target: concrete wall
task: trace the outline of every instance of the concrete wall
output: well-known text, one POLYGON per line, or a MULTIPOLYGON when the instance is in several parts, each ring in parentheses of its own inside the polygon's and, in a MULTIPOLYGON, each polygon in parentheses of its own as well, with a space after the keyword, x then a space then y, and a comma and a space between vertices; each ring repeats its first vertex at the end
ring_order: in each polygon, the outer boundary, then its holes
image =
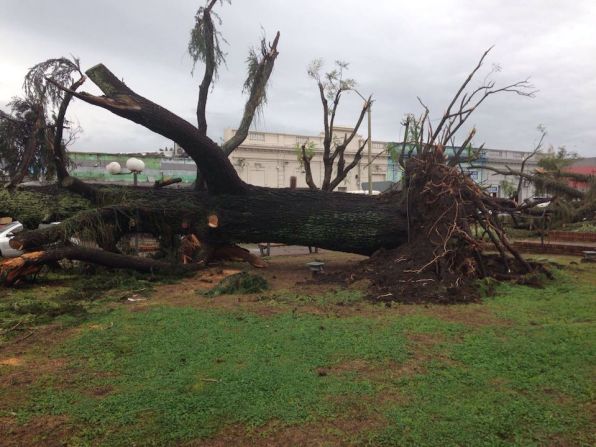
POLYGON ((181 177, 185 183, 191 183, 195 180, 196 174, 196 166, 191 159, 172 159, 156 155, 89 153, 72 152, 70 154, 71 160, 74 164, 73 175, 82 179, 85 179, 108 183, 132 183, 133 179, 133 174, 125 174, 111 175, 106 171, 105 166, 111 162, 116 161, 123 167, 123 171, 125 171, 126 160, 134 156, 143 160, 145 164, 145 170, 138 177, 138 183, 153 183, 157 180, 169 177, 181 177))

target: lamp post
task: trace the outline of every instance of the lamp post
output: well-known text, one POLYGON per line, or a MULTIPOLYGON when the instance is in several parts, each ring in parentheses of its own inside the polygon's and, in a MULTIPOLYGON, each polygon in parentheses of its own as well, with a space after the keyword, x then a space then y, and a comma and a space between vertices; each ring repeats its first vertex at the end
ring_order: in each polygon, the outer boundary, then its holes
MULTIPOLYGON (((136 188, 138 185, 138 174, 142 172, 145 167, 145 163, 141 160, 133 157, 128 159, 126 163, 126 167, 133 175, 133 183, 136 188)), ((117 162, 111 162, 106 166, 106 170, 112 175, 119 175, 128 174, 125 172, 121 172, 122 170, 121 165, 117 162)), ((137 256, 139 253, 139 239, 138 232, 139 220, 140 218, 137 207, 135 218, 135 224, 136 228, 135 237, 135 249, 137 256)))
POLYGON ((137 179, 138 174, 144 170, 145 166, 144 162, 142 160, 132 157, 134 158, 129 158, 126 163, 126 166, 129 171, 133 173, 133 183, 136 188, 137 184, 138 186, 137 179))
POLYGON ((359 95, 365 102, 368 106, 367 110, 368 126, 368 152, 367 156, 368 160, 368 173, 367 171, 368 179, 368 194, 372 196, 372 175, 371 171, 372 167, 372 142, 371 117, 371 113, 372 105, 358 90, 354 89, 352 90, 359 95))
POLYGON ((129 172, 122 172, 122 168, 119 162, 113 162, 109 163, 106 167, 107 172, 112 175, 125 175, 131 173, 133 174, 133 180, 134 186, 138 185, 137 177, 145 168, 145 163, 141 160, 133 157, 128 159, 126 163, 126 167, 129 172))

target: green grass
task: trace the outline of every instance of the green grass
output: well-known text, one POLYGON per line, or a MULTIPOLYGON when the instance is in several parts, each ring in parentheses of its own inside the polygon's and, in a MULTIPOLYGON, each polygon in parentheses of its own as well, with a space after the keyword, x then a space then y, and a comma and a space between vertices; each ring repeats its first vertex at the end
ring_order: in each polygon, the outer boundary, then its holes
MULTIPOLYGON (((108 372, 116 392, 102 399, 88 398, 83 390, 61 390, 49 388, 39 391, 32 408, 35 412, 73 415, 84 425, 94 428, 81 436, 89 441, 98 436, 108 445, 128 445, 134 439, 154 440, 155 445, 211 435, 226 423, 242 423, 248 426, 257 426, 274 419, 290 424, 339 415, 338 409, 329 397, 371 395, 375 390, 370 382, 353 377, 320 376, 315 370, 354 359, 363 359, 374 363, 403 362, 407 356, 403 325, 399 322, 375 321, 359 318, 332 319, 308 315, 293 316, 288 313, 266 319, 252 315, 234 315, 177 308, 159 307, 146 312, 116 312, 98 321, 106 328, 89 330, 58 353, 76 359, 75 365, 83 371, 93 371, 103 378, 108 372)), ((78 384, 84 388, 103 385, 106 379, 90 380, 86 374, 78 384)))
POLYGON ((466 333, 461 342, 444 346, 455 366, 444 368, 437 365, 425 375, 403 383, 406 394, 412 398, 408 405, 394 407, 389 411, 390 427, 378 438, 379 444, 398 445, 504 445, 553 445, 557 439, 566 440, 574 445, 593 445, 594 439, 591 431, 589 407, 595 395, 593 378, 596 354, 596 330, 594 324, 596 288, 591 284, 574 281, 567 275, 559 273, 556 281, 541 289, 506 284, 499 287, 495 298, 486 300, 486 307, 510 323, 502 326, 492 326, 466 333))
POLYGON ((151 306, 138 313, 122 310, 93 314, 77 336, 54 349, 51 356, 68 359, 68 377, 44 375, 31 385, 27 403, 8 408, 24 423, 40 415, 66 415, 76 428, 69 445, 174 445, 186 441, 211 437, 233 423, 252 433, 274 422, 275 428, 351 418, 378 421, 356 435, 336 430, 339 442, 363 445, 426 446, 593 445, 590 407, 594 394, 596 292, 593 267, 580 266, 572 273, 560 273, 543 289, 509 285, 498 285, 495 297, 485 299, 484 305, 461 306, 462 311, 478 309, 495 317, 484 325, 449 322, 431 308, 411 306, 405 314, 394 310, 367 312, 359 292, 342 291, 313 296, 278 291, 258 304, 277 307, 282 312, 269 317, 236 310, 151 306), (289 310, 293 303, 324 307, 357 304, 363 308, 362 316, 317 315, 289 310), (363 369, 344 367, 356 362, 367 366, 363 369))

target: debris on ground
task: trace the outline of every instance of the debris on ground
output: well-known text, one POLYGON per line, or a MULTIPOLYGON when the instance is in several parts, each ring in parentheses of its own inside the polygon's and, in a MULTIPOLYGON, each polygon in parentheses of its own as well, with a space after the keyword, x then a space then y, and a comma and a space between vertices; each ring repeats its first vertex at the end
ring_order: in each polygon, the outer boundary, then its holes
POLYGON ((212 297, 229 294, 246 294, 262 292, 269 289, 269 283, 261 276, 245 272, 241 272, 225 278, 211 290, 205 293, 205 296, 212 297))

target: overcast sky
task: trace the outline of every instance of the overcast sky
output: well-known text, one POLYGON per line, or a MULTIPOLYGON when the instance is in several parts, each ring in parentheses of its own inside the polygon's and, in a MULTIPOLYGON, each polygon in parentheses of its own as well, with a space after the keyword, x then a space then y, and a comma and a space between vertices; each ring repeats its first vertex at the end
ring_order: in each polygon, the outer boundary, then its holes
MULTIPOLYGON (((585 156, 596 156, 596 2, 592 0, 418 0, 414 1, 378 0, 373 2, 328 0, 237 0, 216 8, 223 21, 221 30, 228 43, 227 70, 224 66, 208 102, 209 137, 220 142, 225 128, 238 126, 245 99, 241 92, 245 74, 245 59, 250 46, 257 44, 263 31, 270 37, 280 30, 279 55, 270 81, 269 102, 254 128, 265 131, 317 134, 322 130, 321 108, 315 84, 306 76, 306 67, 313 58, 321 57, 330 69, 335 58, 351 62, 348 74, 357 80, 360 92, 374 95, 372 134, 375 140, 395 141, 400 139, 400 122, 407 112, 420 113, 417 95, 431 108, 431 117, 438 119, 454 92, 486 48, 495 44, 485 69, 497 62, 503 69, 494 79, 505 84, 529 77, 539 91, 535 99, 506 94, 489 98, 469 121, 478 131, 474 142, 491 148, 530 149, 537 139, 536 125, 543 124, 548 130, 547 145, 564 146, 585 156)), ((196 102, 202 66, 193 79, 186 47, 195 12, 203 1, 119 0, 0 0, 0 108, 21 91, 22 78, 30 66, 49 57, 77 55, 85 69, 102 61, 131 88, 194 123, 196 102)), ((130 152, 153 151, 170 143, 166 139, 105 111, 75 100, 69 115, 85 129, 73 149, 88 151, 130 152)), ((354 122, 362 101, 354 94, 346 98, 337 122, 348 125, 354 122)), ((96 94, 98 90, 88 81, 82 89, 96 94)))

